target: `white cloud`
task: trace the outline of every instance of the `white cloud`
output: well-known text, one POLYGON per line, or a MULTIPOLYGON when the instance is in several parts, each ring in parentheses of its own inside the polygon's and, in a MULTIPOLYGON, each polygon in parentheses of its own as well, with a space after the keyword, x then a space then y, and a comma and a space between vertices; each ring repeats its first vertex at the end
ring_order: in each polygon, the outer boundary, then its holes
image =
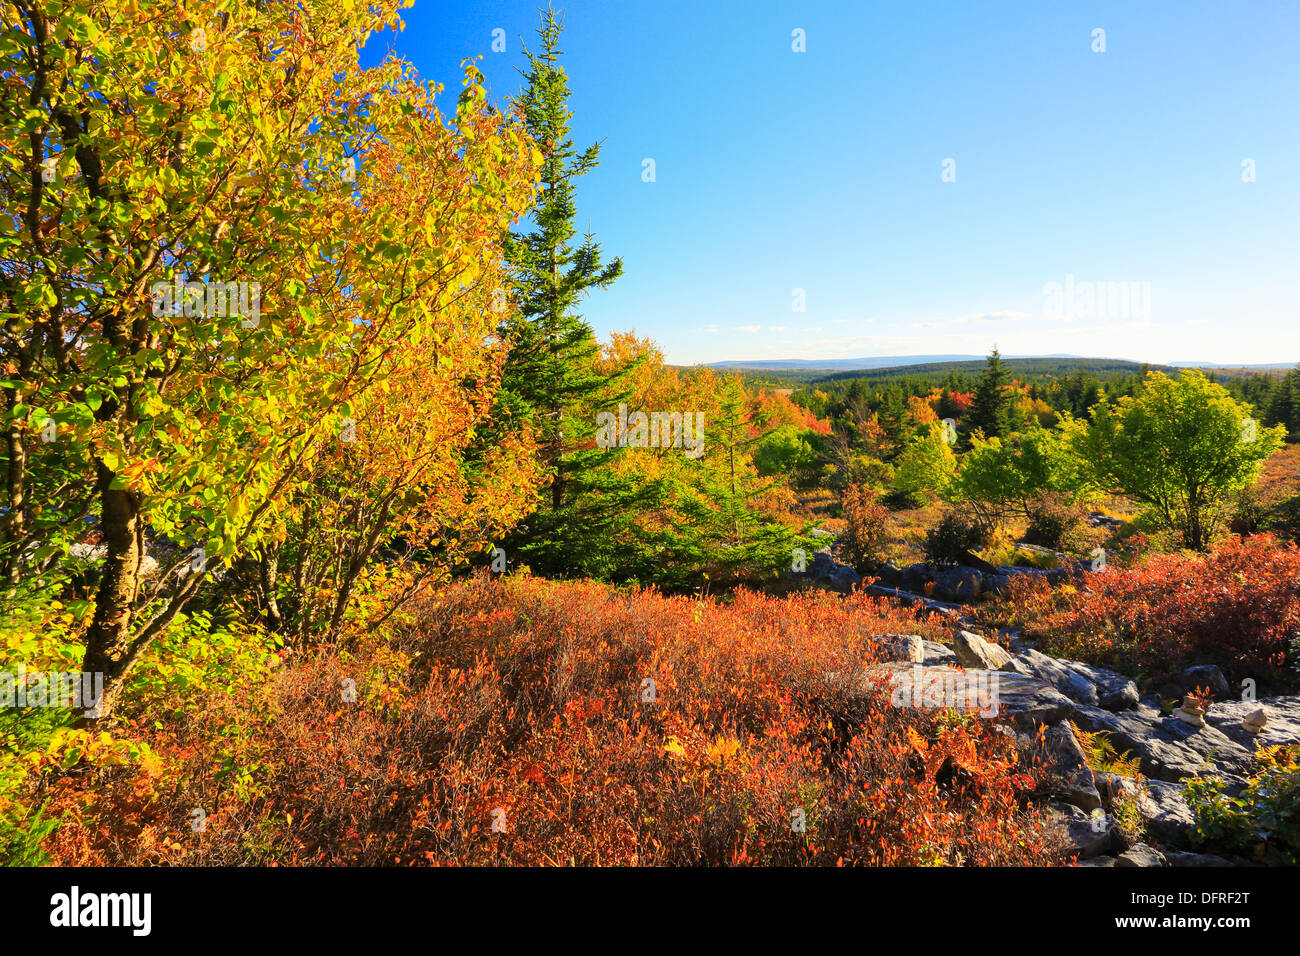
POLYGON ((945 320, 942 313, 937 314, 941 321, 931 321, 912 324, 912 328, 921 329, 939 329, 952 326, 967 326, 973 324, 990 324, 1000 322, 1017 322, 1029 320, 1033 317, 1029 313, 1011 310, 999 310, 1001 311, 967 313, 945 320))
POLYGON ((954 324, 965 324, 969 322, 1025 321, 1032 317, 1029 313, 1010 310, 1000 310, 1002 311, 971 313, 959 316, 952 320, 954 324))

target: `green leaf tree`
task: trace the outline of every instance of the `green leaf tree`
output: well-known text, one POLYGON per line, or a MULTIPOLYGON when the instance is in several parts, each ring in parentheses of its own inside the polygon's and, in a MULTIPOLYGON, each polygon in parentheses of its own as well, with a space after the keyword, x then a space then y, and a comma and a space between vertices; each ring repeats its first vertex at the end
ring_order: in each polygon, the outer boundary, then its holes
POLYGON ((1078 465, 1102 485, 1117 488, 1145 505, 1158 521, 1181 532, 1186 547, 1205 551, 1221 521, 1225 504, 1235 492, 1257 481, 1264 461, 1281 446, 1285 436, 1285 426, 1264 427, 1251 417, 1251 406, 1237 403, 1222 386, 1211 382, 1198 370, 1187 370, 1176 380, 1156 371, 1149 374, 1139 394, 1095 406, 1092 423, 1070 420, 1064 424, 1078 465))
POLYGON ((1028 515, 1032 497, 1044 491, 1062 492, 1073 499, 1084 492, 1086 484, 1063 446, 1061 433, 1034 425, 1015 435, 1005 438, 989 438, 973 437, 971 449, 961 456, 958 475, 950 487, 951 498, 969 505, 986 531, 995 531, 1012 515, 1028 515))
POLYGON ((919 504, 926 494, 945 495, 956 472, 956 458, 951 445, 946 439, 943 424, 930 422, 925 431, 912 437, 896 459, 893 486, 898 496, 911 504, 919 504))

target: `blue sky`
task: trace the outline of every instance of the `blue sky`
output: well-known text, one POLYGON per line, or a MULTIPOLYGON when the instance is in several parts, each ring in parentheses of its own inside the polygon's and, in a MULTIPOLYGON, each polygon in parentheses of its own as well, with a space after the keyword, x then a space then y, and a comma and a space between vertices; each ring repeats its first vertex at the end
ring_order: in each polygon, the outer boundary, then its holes
MULTIPOLYGON (((671 362, 985 352, 995 343, 1008 354, 1069 353, 1153 361, 1296 362, 1300 353, 1300 2, 1219 2, 779 3, 766 0, 570 2, 563 48, 571 83, 576 144, 603 140, 602 166, 579 182, 580 228, 589 223, 606 251, 624 257, 625 277, 583 301, 583 312, 599 334, 627 328, 656 339, 671 362), (1116 295, 1122 286, 1135 297, 1103 314, 1087 305, 1087 290, 1116 295), (1078 298, 1065 308, 1049 287, 1069 281, 1078 298), (804 30, 806 53, 792 51, 794 30, 804 30), (655 182, 642 181, 644 159, 655 162, 655 182), (1104 30, 1105 52, 1094 52, 1096 29, 1104 30)), ((390 49, 445 86, 444 109, 453 108, 463 56, 479 56, 494 100, 502 103, 520 90, 521 42, 534 39, 539 3, 416 0, 402 33, 373 38, 364 55, 371 62, 390 49), (496 28, 506 31, 506 52, 490 51, 496 28)))

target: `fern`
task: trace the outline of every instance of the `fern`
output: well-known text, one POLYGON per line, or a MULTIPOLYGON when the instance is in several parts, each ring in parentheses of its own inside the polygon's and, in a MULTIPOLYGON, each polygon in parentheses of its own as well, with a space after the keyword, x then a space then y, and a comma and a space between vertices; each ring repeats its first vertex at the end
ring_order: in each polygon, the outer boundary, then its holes
POLYGON ((1110 735, 1107 731, 1088 732, 1083 730, 1071 721, 1070 725, 1084 754, 1086 763, 1093 772, 1106 772, 1129 778, 1136 778, 1140 771, 1140 758, 1126 751, 1121 755, 1109 740, 1110 735))

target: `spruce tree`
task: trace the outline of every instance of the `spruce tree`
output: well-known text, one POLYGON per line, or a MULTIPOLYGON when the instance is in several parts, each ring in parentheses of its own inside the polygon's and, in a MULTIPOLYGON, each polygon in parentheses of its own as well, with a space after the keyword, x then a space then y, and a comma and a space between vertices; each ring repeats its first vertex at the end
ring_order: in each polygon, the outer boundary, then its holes
POLYGON ((520 101, 528 128, 544 157, 538 198, 532 214, 534 229, 526 233, 511 232, 505 249, 520 296, 519 315, 506 329, 511 348, 504 384, 511 396, 529 410, 552 475, 551 507, 561 509, 576 465, 569 452, 592 425, 565 420, 567 410, 604 389, 607 380, 596 372, 593 362, 599 350, 591 328, 573 308, 588 289, 607 287, 622 274, 621 258, 604 265, 599 247, 590 233, 575 247, 576 180, 598 165, 600 143, 594 143, 578 154, 571 140, 568 77, 558 61, 562 53, 558 46, 563 24, 554 9, 543 10, 538 54, 525 49, 529 67, 520 101))
POLYGON ((972 403, 962 423, 966 443, 976 430, 982 430, 985 437, 1003 437, 1007 432, 1007 413, 1009 397, 1005 387, 1008 383, 1008 375, 996 346, 986 360, 986 367, 976 387, 972 403))
POLYGON ((1293 369, 1285 376, 1283 386, 1287 395, 1287 416, 1284 423, 1292 440, 1300 439, 1300 371, 1293 369))
POLYGON ((811 551, 813 543, 756 508, 755 501, 785 481, 780 477, 762 477, 753 466, 753 451, 768 434, 748 415, 745 390, 739 376, 730 376, 720 384, 716 413, 707 426, 704 457, 690 484, 671 489, 669 495, 677 519, 659 535, 668 562, 656 578, 663 584, 677 590, 714 584, 734 584, 790 568, 795 545, 811 551))
POLYGON ((1285 375, 1275 381, 1270 391, 1264 416, 1266 425, 1282 424, 1288 428, 1288 440, 1295 440, 1300 434, 1300 370, 1292 369, 1285 375))
POLYGON ((617 450, 594 447, 595 412, 614 409, 626 396, 617 377, 611 380, 596 368, 599 347, 591 327, 575 309, 581 297, 591 289, 608 287, 623 273, 621 258, 604 263, 599 245, 589 231, 576 243, 576 180, 598 166, 600 143, 577 152, 571 137, 568 76, 559 61, 563 20, 552 8, 542 11, 537 53, 525 49, 528 65, 519 101, 527 127, 543 156, 538 196, 531 217, 531 230, 511 232, 504 245, 520 307, 501 330, 510 346, 499 401, 506 416, 527 418, 537 439, 551 482, 534 514, 506 542, 507 551, 519 552, 527 563, 544 572, 605 576, 611 556, 605 546, 618 539, 616 527, 625 521, 639 494, 628 479, 615 477, 607 466, 617 450))

